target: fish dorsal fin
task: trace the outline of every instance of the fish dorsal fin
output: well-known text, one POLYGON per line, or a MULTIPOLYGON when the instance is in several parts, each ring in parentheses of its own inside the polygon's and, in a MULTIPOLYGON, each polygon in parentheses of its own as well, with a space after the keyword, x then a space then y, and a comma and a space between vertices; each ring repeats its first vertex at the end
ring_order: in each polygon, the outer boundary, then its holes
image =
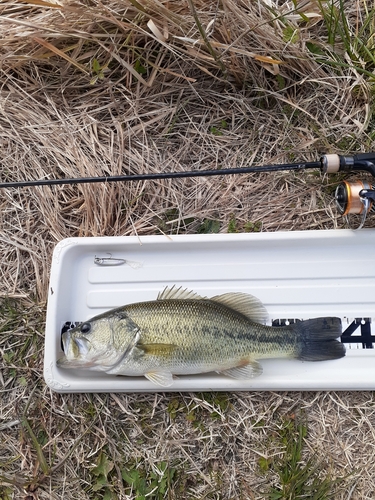
POLYGON ((255 322, 264 324, 268 319, 268 312, 260 300, 254 296, 249 294, 238 292, 234 292, 232 293, 228 293, 212 297, 210 300, 220 303, 244 315, 252 321, 255 322))
POLYGON ((157 300, 181 300, 192 299, 199 300, 204 298, 192 290, 180 287, 176 287, 175 285, 172 287, 167 287, 161 292, 157 295, 157 300))

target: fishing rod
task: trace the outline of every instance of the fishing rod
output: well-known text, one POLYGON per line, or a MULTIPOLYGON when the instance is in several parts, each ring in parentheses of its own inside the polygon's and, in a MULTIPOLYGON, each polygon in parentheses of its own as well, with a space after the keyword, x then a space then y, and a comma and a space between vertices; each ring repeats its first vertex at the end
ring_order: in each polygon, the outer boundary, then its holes
POLYGON ((49 179, 43 179, 19 181, 0 182, 0 188, 18 188, 34 186, 48 186, 70 184, 103 183, 116 182, 124 182, 149 180, 183 178, 240 174, 253 173, 270 172, 286 170, 295 170, 320 169, 323 173, 344 172, 355 170, 370 172, 375 178, 375 152, 373 153, 366 153, 353 156, 342 156, 335 154, 323 155, 319 161, 296 163, 277 164, 258 166, 209 170, 152 173, 108 176, 71 178, 49 179))
MULTIPOLYGON (((319 161, 297 163, 275 164, 258 166, 208 170, 173 172, 166 172, 109 176, 50 179, 43 179, 19 181, 0 182, 0 188, 18 188, 38 186, 68 185, 77 184, 121 182, 167 179, 215 176, 282 171, 298 171, 310 169, 320 169, 322 173, 330 173, 360 171, 369 173, 375 178, 375 152, 358 154, 353 156, 344 156, 336 154, 327 154, 322 156, 319 161)), ((349 214, 362 214, 361 226, 362 227, 369 211, 375 207, 375 186, 364 183, 359 185, 344 181, 336 190, 335 197, 337 206, 340 213, 345 216, 349 214)))

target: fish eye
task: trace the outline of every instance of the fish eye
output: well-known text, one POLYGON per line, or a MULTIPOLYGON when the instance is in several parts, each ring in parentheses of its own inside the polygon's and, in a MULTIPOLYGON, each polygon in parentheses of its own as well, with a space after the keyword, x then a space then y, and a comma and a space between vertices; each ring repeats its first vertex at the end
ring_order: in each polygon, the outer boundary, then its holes
POLYGON ((82 324, 80 328, 81 333, 87 334, 88 333, 91 331, 91 324, 87 322, 86 322, 82 324))

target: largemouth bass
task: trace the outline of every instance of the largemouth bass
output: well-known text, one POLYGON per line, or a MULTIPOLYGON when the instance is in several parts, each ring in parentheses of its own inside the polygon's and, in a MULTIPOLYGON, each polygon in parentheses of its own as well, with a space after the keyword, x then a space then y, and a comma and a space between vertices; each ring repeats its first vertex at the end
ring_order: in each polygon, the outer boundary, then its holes
POLYGON ((268 314, 262 303, 254 296, 242 293, 228 293, 208 299, 188 290, 172 288, 167 288, 153 301, 129 304, 97 316, 62 334, 64 355, 58 362, 58 366, 65 368, 78 368, 102 371, 111 374, 133 376, 144 376, 156 384, 168 387, 173 383, 173 375, 180 375, 216 372, 239 379, 249 379, 262 374, 262 368, 258 360, 264 358, 295 358, 308 361, 320 361, 340 358, 345 355, 345 346, 336 339, 342 334, 340 318, 328 317, 302 321, 282 327, 265 326, 268 314))

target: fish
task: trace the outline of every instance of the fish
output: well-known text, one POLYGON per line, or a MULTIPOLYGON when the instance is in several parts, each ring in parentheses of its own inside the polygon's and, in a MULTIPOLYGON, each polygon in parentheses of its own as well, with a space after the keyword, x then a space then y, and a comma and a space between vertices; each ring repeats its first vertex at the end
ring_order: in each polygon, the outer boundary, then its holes
POLYGON ((226 293, 209 298, 201 296, 192 290, 168 286, 158 295, 156 300, 128 304, 98 315, 63 333, 62 340, 64 354, 57 362, 58 367, 68 369, 80 369, 101 371, 111 375, 142 376, 163 388, 173 385, 174 376, 214 372, 240 380, 247 380, 261 375, 263 370, 259 360, 267 358, 294 358, 305 361, 322 361, 342 358, 345 354, 345 347, 338 339, 342 333, 341 319, 334 317, 315 318, 277 327, 266 325, 268 313, 261 301, 252 295, 240 292, 226 293))

